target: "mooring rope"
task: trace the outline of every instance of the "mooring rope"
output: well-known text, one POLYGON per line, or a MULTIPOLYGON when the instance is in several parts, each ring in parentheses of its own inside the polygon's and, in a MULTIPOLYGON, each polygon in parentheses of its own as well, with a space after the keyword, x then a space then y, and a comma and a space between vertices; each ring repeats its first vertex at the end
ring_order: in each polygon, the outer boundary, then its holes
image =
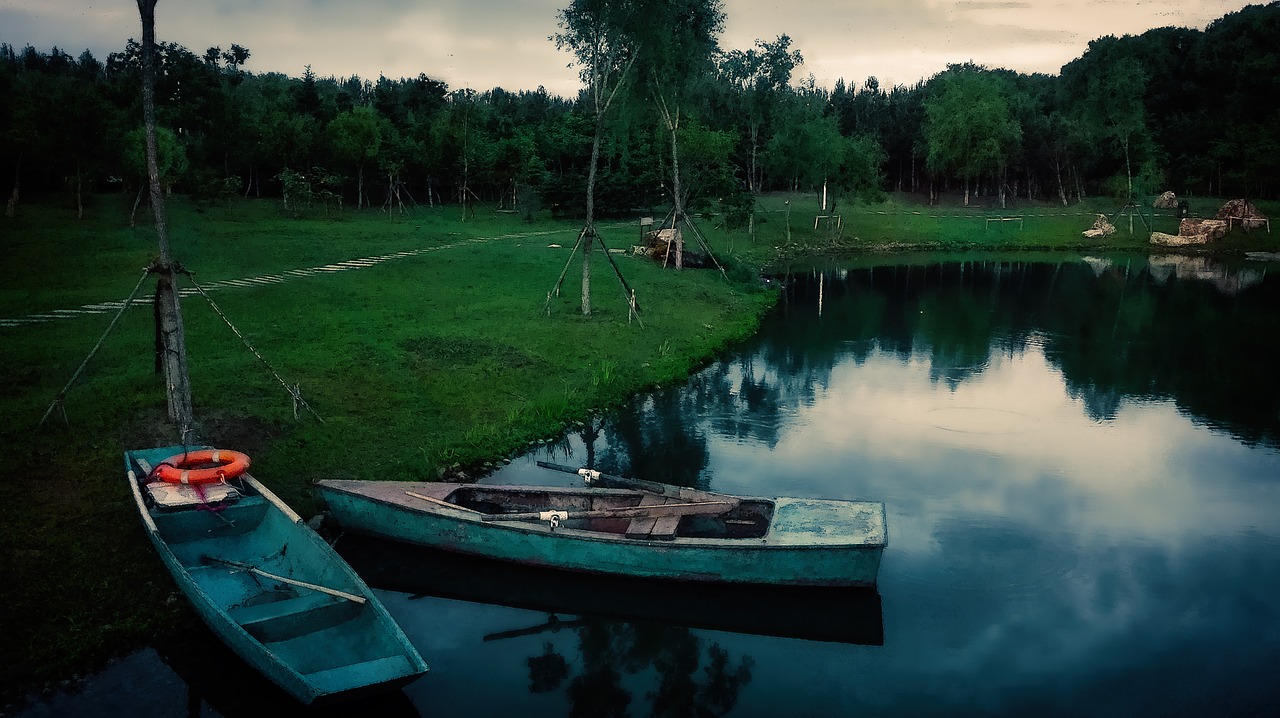
MULTIPOLYGON (((57 395, 40 420, 39 425, 43 425, 56 407, 61 407, 67 393, 83 372, 90 361, 103 344, 114 328, 120 318, 130 306, 145 281, 152 272, 152 267, 144 269, 142 275, 130 294, 115 315, 100 338, 63 388, 57 395)), ((62 417, 66 420, 64 408, 62 417)))
POLYGON ((322 423, 325 423, 322 417, 302 398, 299 384, 289 385, 275 369, 254 347, 218 306, 200 284, 196 282, 192 273, 187 270, 182 270, 191 282, 192 285, 208 303, 212 309, 242 341, 248 349, 268 370, 281 385, 292 397, 294 416, 298 418, 299 408, 304 408, 322 423))

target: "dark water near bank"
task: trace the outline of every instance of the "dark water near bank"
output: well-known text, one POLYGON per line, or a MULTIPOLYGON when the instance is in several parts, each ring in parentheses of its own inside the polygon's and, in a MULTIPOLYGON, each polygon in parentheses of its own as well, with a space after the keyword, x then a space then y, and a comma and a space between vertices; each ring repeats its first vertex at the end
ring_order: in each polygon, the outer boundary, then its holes
MULTIPOLYGON (((338 547, 376 587, 433 669, 425 678, 372 707, 380 713, 412 715, 928 715, 1274 715, 1280 708, 1280 523, 1280 265, 1171 258, 1053 258, 1043 262, 960 259, 807 273, 788 277, 784 300, 756 339, 679 387, 646 396, 485 479, 492 483, 569 483, 573 477, 536 468, 537 458, 733 493, 881 500, 887 504, 890 536, 877 591, 811 592, 694 591, 514 572, 344 538, 338 547)), ((289 705, 238 664, 205 632, 132 655, 82 685, 31 707, 24 715, 250 715, 264 696, 281 712, 289 705)))

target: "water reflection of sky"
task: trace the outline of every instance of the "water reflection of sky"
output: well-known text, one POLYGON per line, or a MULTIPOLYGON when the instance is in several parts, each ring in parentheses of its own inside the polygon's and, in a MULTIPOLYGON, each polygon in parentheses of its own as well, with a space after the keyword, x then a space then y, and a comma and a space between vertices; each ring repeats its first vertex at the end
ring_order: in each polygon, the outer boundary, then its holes
MULTIPOLYGON (((665 398, 639 400, 633 410, 647 422, 684 421, 683 431, 706 443, 701 481, 728 493, 883 500, 888 506, 890 539, 878 581, 884 604, 885 646, 868 648, 738 637, 731 644, 756 658, 756 680, 742 692, 748 715, 797 709, 809 715, 869 710, 900 714, 1051 713, 1100 715, 1226 713, 1277 705, 1280 695, 1266 674, 1280 662, 1280 610, 1274 600, 1280 581, 1272 570, 1280 554, 1280 450, 1248 444, 1181 409, 1173 398, 1124 396, 1102 420, 1069 386, 1059 366, 1046 355, 1046 338, 1034 333, 1022 343, 995 339, 985 361, 960 373, 935 365, 928 351, 883 350, 873 341, 848 341, 819 369, 798 378, 776 363, 777 348, 762 340, 731 361, 708 367, 692 384, 702 409, 673 418, 663 413, 688 401, 665 398)), ((525 462, 518 462, 491 481, 553 481, 525 462)), ((579 440, 538 456, 573 464, 587 455, 579 440)), ((608 460, 621 454, 607 422, 593 453, 608 460)), ((807 320, 792 306, 791 324, 807 320)))
MULTIPOLYGON (((843 360, 832 368, 828 385, 810 400, 779 414, 778 442, 769 447, 739 435, 724 438, 715 432, 716 417, 706 417, 698 430, 709 434, 710 473, 717 489, 734 492, 884 499, 892 510, 934 501, 943 513, 1032 519, 1041 532, 1053 528, 1121 538, 1146 537, 1166 544, 1234 533, 1243 526, 1276 535, 1280 520, 1274 509, 1280 496, 1280 485, 1265 478, 1280 476, 1280 459, 1275 451, 1246 447, 1228 436, 1203 429, 1166 401, 1127 402, 1112 421, 1098 422, 1086 416, 1081 401, 1069 396, 1059 374, 1034 346, 1019 354, 994 357, 983 373, 954 387, 930 380, 928 361, 875 352, 861 364, 843 360)), ((920 538, 895 531, 895 549, 920 538)))

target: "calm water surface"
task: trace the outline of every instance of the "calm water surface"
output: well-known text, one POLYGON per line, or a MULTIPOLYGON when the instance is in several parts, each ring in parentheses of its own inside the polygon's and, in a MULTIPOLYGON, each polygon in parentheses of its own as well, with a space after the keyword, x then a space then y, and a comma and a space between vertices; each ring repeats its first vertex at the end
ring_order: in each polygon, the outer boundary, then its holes
MULTIPOLYGON (((484 479, 488 482, 564 484, 574 478, 535 467, 538 458, 732 493, 879 500, 887 504, 890 536, 876 591, 795 596, 724 592, 668 598, 611 584, 469 569, 427 554, 392 559, 392 548, 338 544, 373 583, 433 668, 426 677, 376 707, 386 714, 679 715, 1002 715, 1277 714, 1280 698, 1280 419, 1280 266, 1254 263, 1225 265, 1201 259, 1055 256, 1041 261, 960 258, 803 273, 786 278, 785 299, 754 340, 678 387, 653 393, 484 479)), ((253 710, 252 697, 275 697, 204 632, 131 656, 78 688, 35 705, 25 714, 242 715, 253 710)))

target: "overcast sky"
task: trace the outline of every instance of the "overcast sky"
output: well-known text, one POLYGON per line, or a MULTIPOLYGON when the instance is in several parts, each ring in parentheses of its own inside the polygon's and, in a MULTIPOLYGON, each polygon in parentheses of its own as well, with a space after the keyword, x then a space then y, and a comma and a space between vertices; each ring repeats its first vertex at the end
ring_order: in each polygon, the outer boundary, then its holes
MULTIPOLYGON (((259 73, 276 71, 299 77, 308 63, 318 76, 411 77, 423 73, 448 83, 450 87, 532 89, 540 85, 557 94, 573 96, 579 87, 576 72, 566 67, 571 58, 546 39, 556 31, 556 12, 567 0, 162 0, 157 6, 157 35, 161 40, 177 42, 199 55, 212 46, 244 45, 252 53, 246 69, 259 73)), ((750 47, 754 40, 788 33, 807 60, 795 78, 813 74, 819 85, 831 87, 838 77, 856 85, 874 74, 883 85, 909 84, 943 70, 948 63, 968 61, 1026 72, 1056 73, 1063 64, 1084 52, 1089 41, 1103 35, 1138 34, 1150 28, 1173 25, 1198 28, 1249 3, 1221 0, 1042 0, 1018 2, 955 0, 723 0, 728 22, 720 44, 726 49, 750 47)), ((129 0, 0 0, 0 40, 20 49, 29 44, 44 52, 55 46, 75 56, 87 48, 101 59, 141 33, 136 4, 129 0)))

